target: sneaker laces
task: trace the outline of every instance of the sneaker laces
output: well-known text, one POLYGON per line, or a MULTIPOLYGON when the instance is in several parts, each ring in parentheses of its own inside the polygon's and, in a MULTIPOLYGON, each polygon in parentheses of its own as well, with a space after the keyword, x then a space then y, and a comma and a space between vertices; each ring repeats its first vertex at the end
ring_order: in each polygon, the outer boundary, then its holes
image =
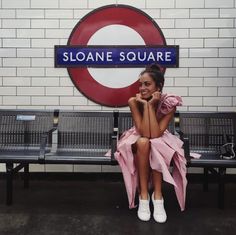
POLYGON ((165 212, 163 200, 156 200, 154 201, 155 207, 156 211, 155 209, 155 214, 165 214, 165 212))
POLYGON ((149 200, 141 200, 140 198, 139 205, 139 210, 140 212, 144 212, 149 213, 149 209, 150 211, 149 206, 149 200))

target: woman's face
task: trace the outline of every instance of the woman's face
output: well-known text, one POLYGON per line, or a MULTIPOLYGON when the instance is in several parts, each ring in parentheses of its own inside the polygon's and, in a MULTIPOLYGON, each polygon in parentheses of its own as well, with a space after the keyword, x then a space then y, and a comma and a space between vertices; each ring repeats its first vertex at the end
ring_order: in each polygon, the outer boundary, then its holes
POLYGON ((147 73, 144 73, 140 78, 139 80, 140 84, 139 89, 142 99, 149 99, 152 95, 154 92, 159 90, 156 85, 154 81, 151 76, 147 73))

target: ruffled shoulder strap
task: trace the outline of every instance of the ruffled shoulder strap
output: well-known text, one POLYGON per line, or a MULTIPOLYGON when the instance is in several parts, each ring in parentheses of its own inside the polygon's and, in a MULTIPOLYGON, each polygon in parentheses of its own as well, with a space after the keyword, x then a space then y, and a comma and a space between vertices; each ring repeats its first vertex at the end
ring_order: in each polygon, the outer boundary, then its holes
POLYGON ((162 95, 158 109, 158 111, 165 115, 172 111, 176 106, 181 106, 183 102, 182 103, 182 98, 179 96, 172 94, 162 94, 162 95))

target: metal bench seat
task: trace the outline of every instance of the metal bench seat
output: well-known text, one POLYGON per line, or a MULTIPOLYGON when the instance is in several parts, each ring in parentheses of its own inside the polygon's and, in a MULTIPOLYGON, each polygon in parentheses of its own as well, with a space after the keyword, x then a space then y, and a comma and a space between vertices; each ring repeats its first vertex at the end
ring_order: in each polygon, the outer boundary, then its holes
POLYGON ((219 208, 224 208, 224 189, 226 170, 228 168, 236 168, 236 158, 230 159, 223 159, 220 149, 228 140, 236 147, 236 112, 179 112, 179 127, 182 138, 184 141, 185 156, 187 160, 187 167, 199 167, 204 168, 204 180, 203 184, 205 192, 208 188, 208 173, 212 173, 216 178, 219 186, 218 193, 218 204, 219 208), (201 158, 192 158, 190 152, 193 152, 201 154, 201 158))
MULTIPOLYGON (((228 159, 223 159, 221 158, 219 153, 217 152, 213 152, 207 151, 209 152, 203 151, 205 152, 200 151, 197 153, 201 154, 201 157, 199 159, 191 158, 188 162, 188 167, 213 167, 218 168, 222 167, 229 168, 236 168, 236 159, 226 160, 228 159)), ((196 150, 195 152, 197 152, 196 150)))
POLYGON ((42 150, 42 146, 43 136, 47 135, 47 140, 44 144, 44 152, 47 153, 51 149, 52 141, 52 131, 54 127, 53 121, 55 115, 55 111, 43 110, 8 110, 0 109, 0 163, 6 163, 6 180, 7 194, 6 198, 7 204, 12 204, 12 194, 13 174, 17 172, 22 169, 24 169, 24 186, 28 188, 29 168, 29 163, 39 163, 39 157, 42 150))
POLYGON ((113 112, 98 112, 60 111, 58 119, 58 123, 55 134, 55 140, 53 144, 51 153, 45 154, 44 155, 42 160, 46 163, 56 163, 91 164, 108 164, 112 165, 117 164, 116 160, 114 158, 114 151, 116 147, 116 143, 117 137, 114 132, 114 116, 113 112), (105 154, 111 149, 111 157, 106 157, 105 154))
POLYGON ((112 160, 110 159, 112 158, 104 156, 105 154, 105 152, 93 152, 95 151, 89 152, 85 151, 81 151, 79 152, 62 152, 55 154, 57 155, 51 154, 47 154, 45 158, 45 163, 48 164, 52 163, 61 164, 87 164, 106 165, 110 165, 112 160))
MULTIPOLYGON (((39 159, 40 149, 34 150, 36 149, 26 149, 24 150, 0 150, 1 151, 0 158, 0 163, 24 163, 22 162, 29 163, 38 163, 39 159)), ((49 152, 49 149, 48 151, 45 152, 49 152)))

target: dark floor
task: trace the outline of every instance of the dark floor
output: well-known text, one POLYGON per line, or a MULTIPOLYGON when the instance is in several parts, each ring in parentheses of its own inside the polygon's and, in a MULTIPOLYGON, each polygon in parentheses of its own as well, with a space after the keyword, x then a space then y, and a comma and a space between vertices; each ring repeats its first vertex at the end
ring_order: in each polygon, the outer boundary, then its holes
POLYGON ((23 189, 23 183, 18 177, 14 182, 14 191, 13 206, 5 206, 5 182, 2 177, 0 180, 0 235, 5 235, 9 234, 18 235, 26 235, 30 234, 35 235, 67 235, 71 234, 114 235, 122 234, 127 235, 137 234, 152 235, 201 235, 222 234, 227 235, 236 234, 236 183, 228 183, 226 187, 225 209, 220 211, 217 207, 217 188, 216 184, 211 184, 209 192, 203 192, 201 183, 189 183, 187 190, 187 207, 184 212, 180 212, 172 186, 165 184, 163 188, 166 208, 168 219, 165 224, 158 224, 152 219, 148 222, 139 221, 136 215, 136 209, 129 210, 124 186, 122 180, 106 179, 104 177, 94 179, 89 181, 85 180, 38 179, 31 180, 29 189, 23 189))

